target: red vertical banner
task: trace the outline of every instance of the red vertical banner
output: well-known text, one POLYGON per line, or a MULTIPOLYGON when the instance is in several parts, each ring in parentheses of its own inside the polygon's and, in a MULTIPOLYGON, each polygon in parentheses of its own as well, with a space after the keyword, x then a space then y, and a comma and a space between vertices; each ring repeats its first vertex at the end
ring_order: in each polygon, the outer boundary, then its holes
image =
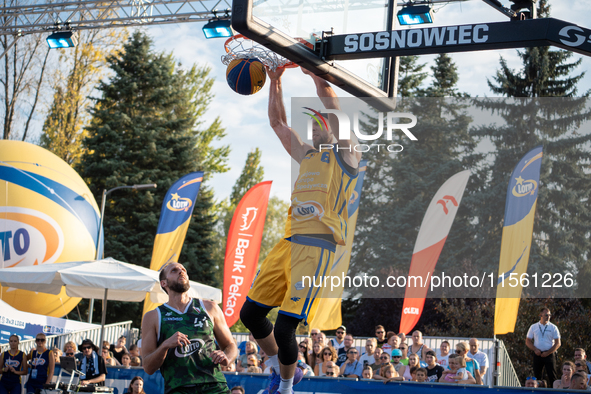
POLYGON ((410 285, 410 279, 407 283, 399 332, 407 334, 411 332, 421 316, 431 277, 452 225, 464 192, 470 173, 469 169, 456 174, 447 180, 435 194, 428 207, 421 225, 414 248, 408 278, 418 276, 420 285, 410 285))
POLYGON ((223 302, 222 307, 229 328, 238 321, 241 308, 246 299, 247 294, 253 280, 257 267, 271 185, 272 181, 265 181, 254 186, 247 191, 237 206, 228 233, 226 248, 224 268, 223 302))

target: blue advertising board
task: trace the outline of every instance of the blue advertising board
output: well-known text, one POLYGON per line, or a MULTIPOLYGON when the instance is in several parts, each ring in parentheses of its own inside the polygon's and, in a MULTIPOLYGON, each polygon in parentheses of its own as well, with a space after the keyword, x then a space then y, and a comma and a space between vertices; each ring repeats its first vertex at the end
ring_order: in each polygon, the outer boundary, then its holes
MULTIPOLYGON (((295 394, 383 394, 395 392, 399 394, 423 394, 427 388, 431 394, 446 394, 462 390, 462 394, 481 394, 485 393, 504 394, 511 394, 527 392, 533 392, 533 389, 500 387, 490 388, 484 386, 429 383, 401 382, 390 382, 386 384, 380 381, 371 381, 350 379, 324 378, 304 378, 295 388, 295 394)), ((125 394, 132 378, 140 375, 144 380, 144 391, 148 394, 164 394, 164 382, 159 372, 149 376, 140 368, 125 369, 114 367, 108 367, 106 385, 115 389, 113 394, 125 394)), ((240 385, 245 389, 246 394, 261 394, 268 384, 268 375, 225 373, 229 388, 240 385)), ((57 365, 55 375, 59 374, 59 369, 57 365)))

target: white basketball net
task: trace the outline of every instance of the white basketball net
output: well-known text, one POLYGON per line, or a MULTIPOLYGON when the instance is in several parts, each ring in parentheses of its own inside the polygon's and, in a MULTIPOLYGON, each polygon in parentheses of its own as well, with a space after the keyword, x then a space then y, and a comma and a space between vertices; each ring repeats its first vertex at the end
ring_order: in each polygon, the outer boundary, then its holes
POLYGON ((273 71, 274 71, 278 68, 295 65, 294 63, 269 49, 241 35, 237 35, 227 40, 225 44, 225 47, 227 54, 222 56, 221 60, 224 65, 229 65, 232 60, 237 59, 245 59, 256 58, 273 71))

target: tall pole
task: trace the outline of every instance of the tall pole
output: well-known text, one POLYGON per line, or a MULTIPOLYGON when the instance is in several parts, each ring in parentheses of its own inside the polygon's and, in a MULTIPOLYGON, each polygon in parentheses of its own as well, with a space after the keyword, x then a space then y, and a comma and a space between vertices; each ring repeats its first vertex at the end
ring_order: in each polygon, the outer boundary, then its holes
MULTIPOLYGON (((104 255, 104 247, 103 249, 103 253, 101 254, 100 248, 103 236, 104 236, 103 226, 104 220, 104 215, 106 200, 107 195, 116 190, 123 189, 131 189, 138 190, 153 189, 157 188, 157 184, 138 184, 134 185, 125 185, 116 187, 108 190, 104 189, 102 195, 101 207, 100 212, 100 220, 98 230, 97 241, 95 255, 95 260, 103 259, 104 255)), ((94 299, 90 299, 89 310, 88 322, 92 323, 93 312, 94 304, 94 299)), ((104 316, 106 305, 103 305, 103 309, 102 324, 104 328, 104 316)), ((102 346, 102 330, 101 332, 101 348, 102 346)), ((104 304, 106 304, 106 300, 103 300, 104 304)), ((105 296, 106 298, 106 291, 105 296)))
MULTIPOLYGON (((399 57, 384 58, 384 67, 382 73, 382 88, 387 94, 389 98, 396 98, 398 85, 399 63, 399 57)), ((388 0, 387 16, 386 31, 393 31, 397 26, 395 16, 397 9, 397 5, 395 0, 388 0)))

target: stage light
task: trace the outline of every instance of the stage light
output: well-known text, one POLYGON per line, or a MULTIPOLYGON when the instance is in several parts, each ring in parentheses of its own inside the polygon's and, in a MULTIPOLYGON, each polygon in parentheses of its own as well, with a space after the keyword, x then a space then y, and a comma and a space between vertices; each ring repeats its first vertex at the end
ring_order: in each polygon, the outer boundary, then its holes
POLYGON ((403 26, 408 25, 413 25, 429 23, 433 23, 433 15, 430 6, 426 5, 411 5, 405 6, 397 13, 399 24, 403 26))
POLYGON ((76 32, 68 31, 62 31, 60 32, 55 32, 49 36, 46 40, 50 48, 68 48, 77 46, 78 42, 78 37, 76 32))
POLYGON ((204 34, 207 39, 213 38, 224 37, 231 37, 234 35, 233 31, 231 27, 231 21, 227 19, 221 20, 223 19, 214 18, 209 21, 202 29, 204 34))

